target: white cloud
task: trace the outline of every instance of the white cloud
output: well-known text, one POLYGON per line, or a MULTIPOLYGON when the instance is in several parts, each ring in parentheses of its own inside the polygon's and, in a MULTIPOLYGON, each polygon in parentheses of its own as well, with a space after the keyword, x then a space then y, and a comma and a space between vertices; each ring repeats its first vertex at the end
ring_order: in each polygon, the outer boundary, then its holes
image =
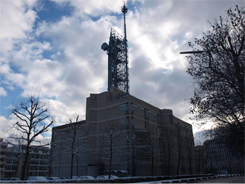
MULTIPOLYGON (((4 1, 1 5, 2 26, 0 37, 1 44, 4 43, 0 55, 1 62, 0 73, 3 83, 10 87, 18 86, 23 89, 23 96, 35 88, 41 89, 44 96, 48 98, 49 107, 55 112, 58 118, 58 123, 65 122, 70 117, 78 114, 85 118, 86 98, 91 93, 99 93, 107 90, 107 54, 100 49, 101 43, 108 42, 111 26, 123 34, 123 23, 121 7, 124 2, 111 0, 101 1, 94 0, 88 1, 65 1, 58 0, 54 1, 61 9, 68 5, 74 7, 74 12, 71 12, 71 16, 63 16, 56 22, 38 21, 37 14, 32 7, 37 7, 37 1, 4 1), (47 51, 51 53, 51 57, 47 57, 43 54, 47 51)), ((183 56, 178 53, 189 49, 187 43, 200 36, 203 29, 208 26, 207 21, 225 13, 224 11, 230 7, 232 3, 225 1, 206 2, 202 1, 145 1, 132 1, 133 8, 127 12, 127 32, 129 48, 129 55, 130 91, 132 95, 160 108, 171 108, 177 117, 189 122, 189 106, 186 102, 192 95, 191 83, 193 79, 185 73, 188 64, 183 56)))
POLYGON ((3 87, 0 87, 0 96, 7 96, 7 93, 3 87))
POLYGON ((4 57, 8 56, 8 50, 9 52, 12 48, 14 44, 16 39, 22 39, 27 38, 28 35, 25 33, 32 30, 33 25, 36 18, 36 12, 29 8, 32 8, 36 1, 35 0, 31 1, 28 1, 20 0, 18 1, 1 1, 0 6, 1 20, 0 24, 1 24, 0 40, 1 44, 1 53, 4 57))
POLYGON ((13 121, 9 121, 6 117, 2 116, 0 116, 0 128, 1 126, 0 132, 0 136, 1 134, 0 138, 7 138, 11 130, 11 126, 12 127, 14 123, 13 121))
MULTIPOLYGON (((85 17, 87 13, 89 15, 98 16, 104 14, 106 14, 112 12, 120 12, 117 10, 120 10, 122 5, 123 5, 123 1, 119 0, 102 0, 104 1, 92 0, 89 1, 85 0, 78 0, 80 1, 73 0, 69 1, 65 0, 52 0, 62 7, 63 6, 69 4, 75 8, 74 14, 75 16, 84 17, 85 17)), ((125 2, 127 2, 126 0, 125 2)))

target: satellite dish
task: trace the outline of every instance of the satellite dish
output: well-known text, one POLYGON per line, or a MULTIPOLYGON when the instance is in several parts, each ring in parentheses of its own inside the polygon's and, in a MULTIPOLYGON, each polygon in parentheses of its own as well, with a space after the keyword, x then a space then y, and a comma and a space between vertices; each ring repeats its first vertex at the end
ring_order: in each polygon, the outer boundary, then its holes
POLYGON ((105 51, 108 49, 109 45, 107 43, 103 43, 101 46, 101 49, 105 51))

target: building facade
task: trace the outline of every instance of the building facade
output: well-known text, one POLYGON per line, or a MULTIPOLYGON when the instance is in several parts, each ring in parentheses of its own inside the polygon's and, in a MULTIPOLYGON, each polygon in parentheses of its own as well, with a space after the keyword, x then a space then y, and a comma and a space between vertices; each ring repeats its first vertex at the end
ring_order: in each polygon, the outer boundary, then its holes
POLYGON ((5 167, 7 155, 7 146, 8 144, 3 141, 3 138, 0 138, 0 178, 3 178, 4 176, 5 171, 5 167))
POLYGON ((205 150, 203 145, 196 145, 195 148, 195 152, 196 168, 196 173, 201 174, 206 173, 205 166, 205 150))
MULTIPOLYGON (((87 98, 86 109, 86 120, 78 123, 83 124, 86 130, 80 133, 84 136, 79 137, 80 141, 78 141, 76 149, 80 148, 75 157, 73 167, 73 175, 91 175, 96 176, 102 174, 111 168, 113 170, 122 170, 127 171, 129 175, 147 176, 152 175, 166 175, 194 173, 194 143, 192 129, 191 125, 175 117, 171 109, 160 109, 137 98, 112 87, 110 91, 107 91, 100 94, 92 94, 87 98)), ((68 140, 66 136, 69 129, 69 125, 62 125, 64 126, 54 127, 52 131, 52 159, 51 176, 70 176, 71 168, 71 152, 64 147, 68 140)))
MULTIPOLYGON (((25 150, 23 145, 14 145, 8 146, 8 144, 3 142, 3 139, 0 139, 1 143, 1 156, 0 154, 1 161, 0 163, 1 167, 1 177, 3 178, 7 178, 14 177, 21 178, 21 175, 24 162, 25 150)), ((45 176, 45 177, 49 176, 50 160, 50 150, 48 147, 40 146, 31 146, 30 149, 27 172, 26 179, 30 176, 45 176)))
POLYGON ((243 174, 244 172, 244 155, 240 155, 240 154, 228 148, 224 141, 220 139, 214 139, 212 140, 208 140, 204 142, 203 147, 204 145, 205 155, 205 164, 206 172, 219 173, 225 173, 234 174, 232 173, 239 174, 243 174))

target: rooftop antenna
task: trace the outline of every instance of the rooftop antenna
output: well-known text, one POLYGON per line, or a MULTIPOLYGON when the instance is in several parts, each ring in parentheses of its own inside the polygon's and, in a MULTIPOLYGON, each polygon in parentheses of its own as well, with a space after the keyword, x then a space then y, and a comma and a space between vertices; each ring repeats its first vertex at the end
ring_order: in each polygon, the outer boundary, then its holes
POLYGON ((126 18, 125 14, 127 13, 128 9, 124 1, 124 4, 122 8, 121 9, 121 10, 124 15, 124 40, 125 48, 126 62, 126 68, 127 82, 127 93, 129 93, 129 87, 128 72, 128 64, 127 57, 128 59, 127 52, 127 44, 126 29, 126 18))
POLYGON ((111 86, 115 87, 128 94, 129 94, 129 84, 128 63, 127 45, 126 30, 126 22, 125 13, 126 15, 128 9, 124 2, 123 8, 122 6, 121 10, 124 15, 124 37, 118 33, 113 29, 111 29, 110 37, 109 40, 109 44, 105 43, 102 44, 101 47, 102 50, 107 51, 108 57, 108 91, 110 91, 111 87, 111 86))

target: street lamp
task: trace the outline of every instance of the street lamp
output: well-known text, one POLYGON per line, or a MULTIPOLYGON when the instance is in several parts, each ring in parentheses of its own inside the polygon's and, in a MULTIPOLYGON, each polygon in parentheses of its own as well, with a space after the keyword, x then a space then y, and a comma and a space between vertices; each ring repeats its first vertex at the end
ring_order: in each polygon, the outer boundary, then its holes
POLYGON ((204 52, 206 51, 201 51, 197 50, 199 51, 188 51, 180 52, 180 54, 195 54, 204 52))

